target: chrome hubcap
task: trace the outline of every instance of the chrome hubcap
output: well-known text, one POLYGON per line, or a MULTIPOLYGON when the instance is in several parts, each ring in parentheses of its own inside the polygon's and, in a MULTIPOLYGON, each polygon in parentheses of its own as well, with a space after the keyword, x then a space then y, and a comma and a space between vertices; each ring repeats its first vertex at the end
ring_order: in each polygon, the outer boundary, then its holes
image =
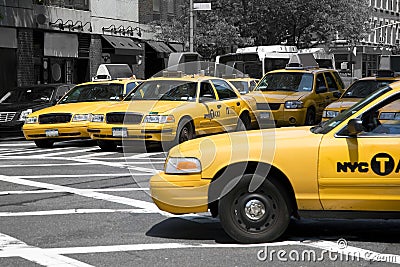
POLYGON ((253 199, 253 200, 248 201, 245 206, 245 213, 247 217, 251 220, 255 221, 261 219, 265 214, 265 206, 261 201, 253 199))

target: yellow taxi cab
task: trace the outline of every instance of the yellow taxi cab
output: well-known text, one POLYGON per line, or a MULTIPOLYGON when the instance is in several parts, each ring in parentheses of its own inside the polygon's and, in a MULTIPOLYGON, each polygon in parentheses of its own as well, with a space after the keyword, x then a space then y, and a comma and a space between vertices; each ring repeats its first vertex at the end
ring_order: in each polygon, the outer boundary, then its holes
POLYGON ((257 124, 252 110, 256 107, 254 98, 243 96, 228 82, 221 78, 198 75, 185 75, 181 72, 165 71, 163 77, 155 77, 147 80, 139 86, 119 104, 97 110, 87 128, 91 138, 98 141, 98 145, 104 150, 115 150, 117 145, 121 145, 123 140, 139 140, 148 143, 153 142, 165 144, 178 144, 197 136, 222 132, 248 129, 257 124))
POLYGON ((261 127, 273 123, 277 126, 288 126, 313 125, 321 120, 323 111, 326 106, 337 99, 344 90, 344 85, 337 71, 332 69, 318 68, 318 64, 315 60, 312 54, 295 54, 290 60, 286 68, 267 72, 250 95, 256 98, 258 121, 261 127))
POLYGON ((87 130, 87 126, 90 120, 92 112, 102 106, 121 101, 124 96, 135 88, 141 81, 136 79, 121 79, 115 80, 102 79, 91 82, 84 83, 76 86, 70 90, 60 99, 56 105, 33 112, 27 118, 23 127, 23 132, 26 139, 34 141, 37 147, 44 148, 51 148, 56 141, 61 141, 75 139, 81 139, 90 138, 87 130))
POLYGON ((394 72, 384 70, 386 71, 378 71, 377 76, 373 77, 368 77, 362 78, 353 82, 345 91, 339 99, 332 103, 327 106, 323 112, 322 121, 325 121, 338 115, 342 111, 347 109, 379 88, 396 81, 400 81, 400 76, 395 76, 394 72))
POLYGON ((291 216, 297 217, 372 218, 386 219, 400 216, 400 117, 395 106, 396 114, 384 115, 389 121, 378 117, 382 110, 388 110, 400 101, 400 81, 378 90, 332 119, 314 126, 288 127, 221 134, 189 141, 170 149, 163 171, 150 178, 151 195, 154 202, 161 210, 176 214, 210 212, 214 216, 218 215, 223 228, 227 234, 237 241, 245 243, 268 242, 278 239, 287 229, 291 216))
POLYGON ((234 85, 236 89, 241 93, 239 94, 246 94, 254 90, 259 80, 254 78, 246 77, 228 76, 226 77, 222 76, 233 85, 234 85))

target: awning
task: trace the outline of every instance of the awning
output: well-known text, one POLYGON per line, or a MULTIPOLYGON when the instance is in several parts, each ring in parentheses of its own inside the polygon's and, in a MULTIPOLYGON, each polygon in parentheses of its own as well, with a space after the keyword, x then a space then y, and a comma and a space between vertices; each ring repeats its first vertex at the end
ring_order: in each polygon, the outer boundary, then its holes
POLYGON ((174 52, 183 52, 184 50, 183 44, 177 43, 169 43, 169 46, 174 50, 176 51, 174 52))
POLYGON ((114 48, 115 55, 141 55, 143 52, 143 47, 138 43, 129 38, 123 37, 104 35, 101 36, 114 48))
POLYGON ((158 41, 146 41, 147 44, 157 53, 158 57, 165 58, 169 56, 169 54, 174 52, 166 43, 158 41))
POLYGON ((45 32, 44 37, 44 56, 61 57, 69 57, 78 58, 78 34, 53 33, 45 32))
POLYGON ((1 35, 0 42, 0 47, 7 48, 17 48, 17 36, 16 29, 14 28, 6 28, 0 27, 0 37, 1 35))

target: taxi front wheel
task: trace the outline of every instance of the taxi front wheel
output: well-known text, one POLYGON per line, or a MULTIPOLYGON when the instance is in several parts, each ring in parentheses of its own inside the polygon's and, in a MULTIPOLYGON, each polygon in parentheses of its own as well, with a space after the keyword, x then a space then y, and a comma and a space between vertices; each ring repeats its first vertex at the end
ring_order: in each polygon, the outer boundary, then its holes
POLYGON ((180 144, 186 141, 190 140, 194 138, 194 130, 192 124, 189 119, 184 118, 184 119, 181 120, 178 125, 177 138, 176 143, 179 144, 180 144))
POLYGON ((219 201, 219 214, 221 223, 223 228, 228 235, 235 240, 241 243, 257 243, 274 241, 282 235, 287 228, 290 221, 290 214, 284 191, 278 186, 267 179, 264 182, 255 192, 249 192, 248 189, 252 175, 244 175, 238 184, 227 194, 219 201))

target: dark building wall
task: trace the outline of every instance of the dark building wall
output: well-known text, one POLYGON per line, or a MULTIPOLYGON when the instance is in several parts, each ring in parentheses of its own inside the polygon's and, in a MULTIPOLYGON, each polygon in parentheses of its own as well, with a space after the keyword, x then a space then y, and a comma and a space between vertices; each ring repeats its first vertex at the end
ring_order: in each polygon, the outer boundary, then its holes
POLYGON ((153 21, 153 0, 139 0, 139 23, 144 24, 146 24, 152 21, 153 21))
POLYGON ((34 74, 34 70, 33 47, 33 29, 27 29, 21 28, 17 30, 17 40, 18 44, 17 53, 17 86, 21 86, 34 84, 35 79, 34 74))
POLYGON ((92 35, 91 38, 90 50, 89 54, 90 60, 90 77, 94 77, 100 64, 102 63, 102 43, 101 36, 99 35, 92 35))

